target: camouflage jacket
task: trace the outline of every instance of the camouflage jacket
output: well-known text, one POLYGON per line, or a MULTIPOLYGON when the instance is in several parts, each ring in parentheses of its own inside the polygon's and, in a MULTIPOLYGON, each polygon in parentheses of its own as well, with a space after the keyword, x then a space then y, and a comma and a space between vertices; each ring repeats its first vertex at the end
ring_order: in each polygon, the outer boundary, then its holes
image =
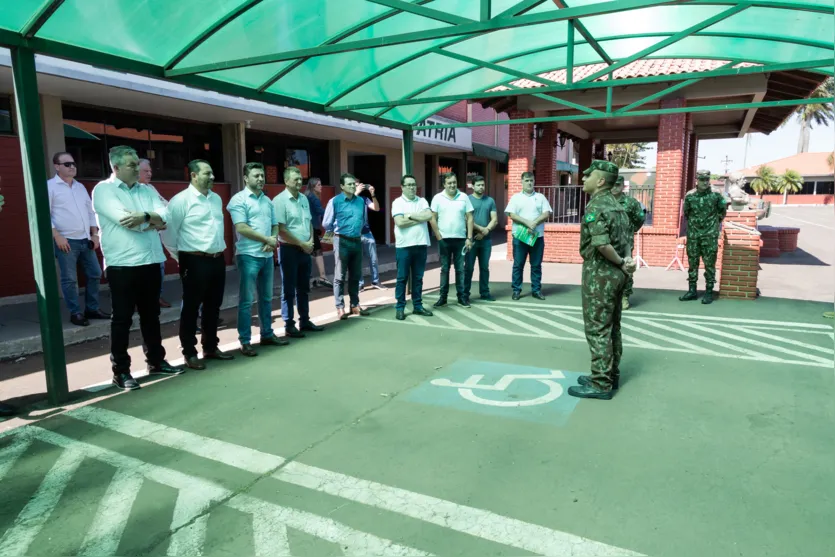
POLYGON ((617 199, 623 207, 626 212, 632 228, 633 235, 644 225, 646 216, 645 212, 640 202, 636 199, 628 195, 623 194, 617 199))
POLYGON ((625 209, 615 198, 610 191, 603 191, 593 196, 586 206, 581 226, 580 245, 580 253, 585 263, 605 263, 617 268, 598 252, 598 247, 610 244, 621 257, 627 257, 629 251, 633 234, 630 222, 625 209))
POLYGON ((712 191, 700 192, 694 190, 686 195, 682 212, 687 219, 687 236, 694 238, 709 237, 713 236, 718 237, 720 229, 720 224, 727 212, 727 205, 723 196, 712 191))

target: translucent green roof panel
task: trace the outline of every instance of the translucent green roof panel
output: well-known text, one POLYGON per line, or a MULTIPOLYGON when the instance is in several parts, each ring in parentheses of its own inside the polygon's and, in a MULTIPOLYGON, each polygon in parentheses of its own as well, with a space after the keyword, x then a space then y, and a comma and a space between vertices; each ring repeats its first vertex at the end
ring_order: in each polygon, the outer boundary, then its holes
MULTIPOLYGON (((0 46, 26 45, 37 52, 124 71, 165 78, 191 85, 319 112, 337 111, 341 116, 406 128, 460 98, 479 98, 490 89, 542 73, 590 64, 612 64, 615 70, 643 59, 674 58, 745 62, 832 73, 835 0, 498 0, 233 0, 15 0, 4 3, 0 16, 0 46)), ((598 76, 586 71, 578 83, 560 86, 564 89, 587 89, 598 76)), ((654 76, 635 75, 631 82, 639 83, 654 76)))

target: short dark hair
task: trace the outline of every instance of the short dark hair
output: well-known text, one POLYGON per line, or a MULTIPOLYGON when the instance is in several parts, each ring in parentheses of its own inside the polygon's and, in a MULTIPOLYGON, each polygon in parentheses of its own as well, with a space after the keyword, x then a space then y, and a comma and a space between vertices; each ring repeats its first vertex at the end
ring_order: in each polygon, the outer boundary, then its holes
POLYGON ((54 154, 52 160, 53 164, 60 164, 60 158, 65 155, 71 156, 72 157, 71 153, 65 151, 61 151, 54 154))
POLYGON ((535 176, 533 172, 528 171, 521 173, 521 179, 523 180, 526 178, 535 178, 535 176))
POLYGON ((343 173, 340 177, 339 181, 341 185, 345 185, 345 181, 349 178, 354 178, 352 179, 356 180, 356 177, 350 173, 343 173))
POLYGON ((457 181, 457 175, 453 172, 447 172, 441 175, 441 186, 445 186, 446 181, 451 178, 456 178, 457 181))
POLYGON ((414 175, 410 174, 406 174, 402 176, 401 181, 401 186, 404 186, 405 184, 406 179, 410 178, 416 181, 414 182, 418 182, 417 181, 414 175))
POLYGON ((481 182, 486 182, 485 178, 484 177, 480 175, 476 175, 473 179, 473 185, 478 182, 483 181, 481 182))
POLYGON ((289 166, 284 170, 283 177, 285 184, 290 177, 290 176, 295 173, 299 174, 301 178, 302 174, 299 168, 294 166, 289 166))
POLYGON ((260 170, 264 171, 264 164, 257 162, 248 162, 243 167, 243 176, 248 178, 249 173, 253 170, 260 170))
POLYGON ((193 173, 200 173, 200 164, 203 163, 210 167, 210 163, 208 161, 201 159, 196 159, 189 162, 188 165, 189 177, 193 173))

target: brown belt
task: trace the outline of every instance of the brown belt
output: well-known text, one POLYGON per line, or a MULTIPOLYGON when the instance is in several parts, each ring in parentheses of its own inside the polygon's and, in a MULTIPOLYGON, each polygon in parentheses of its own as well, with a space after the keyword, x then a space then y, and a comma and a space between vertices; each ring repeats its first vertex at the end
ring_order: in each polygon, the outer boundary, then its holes
POLYGON ((213 258, 217 258, 222 256, 224 252, 210 253, 195 251, 184 251, 179 253, 181 253, 190 255, 206 257, 213 258))

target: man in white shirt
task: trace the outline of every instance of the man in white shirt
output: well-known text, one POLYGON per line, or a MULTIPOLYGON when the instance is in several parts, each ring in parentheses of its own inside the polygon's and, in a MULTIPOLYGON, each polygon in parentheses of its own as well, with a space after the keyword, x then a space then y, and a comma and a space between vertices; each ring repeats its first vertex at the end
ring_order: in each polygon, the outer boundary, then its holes
MULTIPOLYGON (((152 167, 150 160, 142 158, 139 163, 139 182, 145 185, 158 195, 163 204, 167 207, 168 203, 168 200, 164 198, 152 184, 151 182, 153 174, 152 167)), ((163 308, 170 308, 171 304, 164 299, 162 295, 162 286, 161 286, 159 296, 159 305, 163 308)), ((160 264, 161 284, 164 282, 165 274, 165 262, 160 264)), ((164 230, 165 226, 157 230, 158 232, 164 230)))
POLYGON ((52 156, 56 174, 47 184, 55 252, 59 268, 61 286, 65 303, 69 311, 71 323, 80 326, 90 325, 88 319, 109 319, 110 315, 102 311, 99 306, 99 289, 102 273, 95 251, 100 245, 95 214, 92 207, 92 201, 85 187, 74 179, 77 172, 76 163, 70 153, 60 152, 52 156), (85 310, 82 314, 79 300, 77 268, 80 262, 87 279, 85 295, 85 310))
POLYGON ((129 337, 134 311, 138 310, 144 350, 150 373, 172 375, 181 374, 184 370, 170 366, 166 361, 160 332, 158 296, 160 285, 159 263, 165 260, 155 227, 164 226, 167 215, 166 208, 154 192, 137 181, 139 161, 135 149, 118 145, 110 150, 109 158, 113 173, 110 178, 98 183, 93 190, 92 200, 101 234, 101 247, 111 292, 113 313, 111 323, 111 359, 115 385, 124 390, 133 390, 141 388, 130 373, 131 360, 128 353, 129 337))
POLYGON ((218 348, 217 323, 224 292, 226 275, 224 253, 226 246, 224 238, 223 206, 220 196, 213 192, 214 176, 210 164, 206 161, 197 159, 188 163, 190 186, 173 197, 168 206, 168 230, 164 238, 172 257, 178 261, 183 289, 183 301, 179 334, 182 352, 188 368, 202 370, 207 366, 198 359, 196 334, 198 315, 202 304, 201 339, 204 359, 225 360, 234 359, 232 355, 222 353, 218 348))
POLYGON ((433 218, 430 222, 438 241, 441 263, 441 272, 439 298, 434 307, 446 306, 449 287, 449 276, 451 261, 455 269, 456 291, 458 304, 467 308, 471 307, 465 293, 465 254, 472 247, 473 231, 473 207, 467 195, 457 189, 457 176, 450 171, 442 176, 444 191, 434 196, 431 205, 433 218))
POLYGON ((541 300, 546 299, 541 293, 542 263, 544 252, 544 224, 551 215, 552 209, 547 199, 540 193, 534 192, 534 175, 530 172, 523 172, 521 176, 522 184, 522 192, 513 195, 504 211, 513 222, 513 241, 512 300, 519 300, 521 296, 524 266, 527 259, 530 255, 532 297, 541 300), (533 241, 532 246, 518 237, 526 237, 533 241))
POLYGON ((427 251, 430 241, 427 223, 433 218, 433 214, 426 200, 416 195, 417 189, 416 179, 413 175, 407 174, 401 178, 402 195, 392 203, 392 214, 395 226, 397 277, 395 290, 396 306, 396 319, 405 320, 406 292, 406 284, 411 273, 411 296, 414 315, 433 316, 432 312, 422 306, 422 288, 427 256, 427 251))

